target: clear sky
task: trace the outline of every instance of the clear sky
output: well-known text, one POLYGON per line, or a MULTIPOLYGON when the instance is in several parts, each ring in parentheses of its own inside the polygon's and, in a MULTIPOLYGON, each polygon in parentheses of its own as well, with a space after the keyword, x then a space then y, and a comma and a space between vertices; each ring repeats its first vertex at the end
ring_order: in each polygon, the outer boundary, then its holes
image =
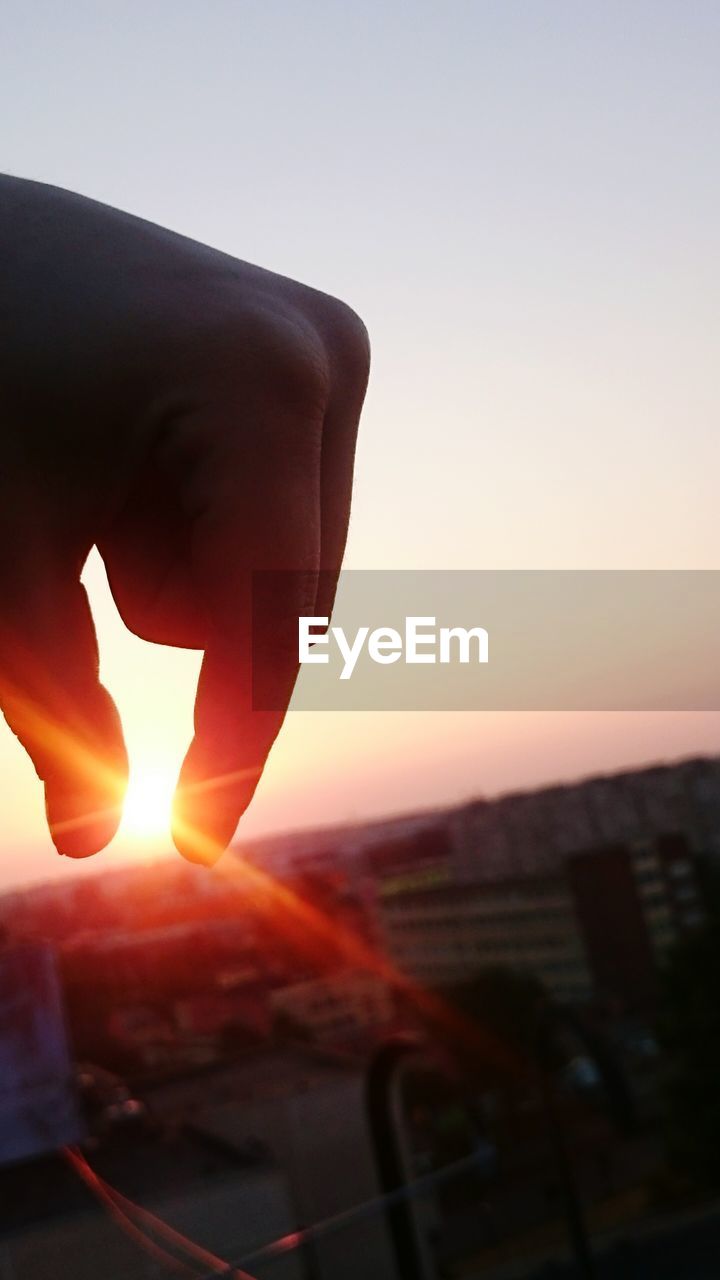
MULTIPOLYGON (((361 432, 348 564, 361 568, 717 568, 718 564, 718 334, 720 191, 720 5, 702 0, 524 0, 362 0, 159 0, 5 1, 0 27, 2 169, 78 190, 345 298, 363 315, 372 336, 375 363, 361 432)), ((252 809, 241 828, 246 834, 385 811, 719 747, 719 716, 296 715, 290 717, 252 809)), ((137 777, 173 775, 189 737, 197 656, 152 648, 128 636, 116 618, 98 561, 87 569, 107 679, 124 716, 137 777)), ((2 793, 0 883, 73 872, 54 855, 43 829, 39 785, 5 727, 0 734, 2 793)), ((113 865, 130 850, 129 836, 95 863, 113 865)))

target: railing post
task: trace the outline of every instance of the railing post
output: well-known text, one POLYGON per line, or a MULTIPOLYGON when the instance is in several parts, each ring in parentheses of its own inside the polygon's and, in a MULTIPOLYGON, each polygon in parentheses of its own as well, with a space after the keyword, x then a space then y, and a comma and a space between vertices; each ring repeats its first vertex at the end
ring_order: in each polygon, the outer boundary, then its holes
MULTIPOLYGON (((370 1129, 382 1193, 387 1194, 405 1185, 410 1179, 409 1158, 403 1134, 399 1087, 401 1069, 422 1053, 423 1045, 418 1039, 409 1036, 390 1041, 380 1049, 368 1070, 366 1092, 370 1129)), ((419 1226, 414 1202, 404 1198, 388 1204, 385 1213, 396 1259, 398 1280, 436 1280, 436 1271, 429 1252, 428 1244, 419 1226)))

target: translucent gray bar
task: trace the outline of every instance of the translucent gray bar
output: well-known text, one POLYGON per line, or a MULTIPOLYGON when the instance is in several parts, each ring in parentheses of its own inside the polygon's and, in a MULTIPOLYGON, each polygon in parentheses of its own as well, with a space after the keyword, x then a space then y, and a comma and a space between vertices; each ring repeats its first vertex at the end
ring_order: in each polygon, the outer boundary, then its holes
MULTIPOLYGON (((342 575, 327 641, 313 647, 312 653, 328 654, 328 664, 302 665, 292 705, 298 710, 720 710, 720 571, 348 571, 342 575), (366 639, 349 678, 341 679, 345 664, 335 636, 339 628, 350 643, 361 628, 396 630, 405 639, 407 618, 435 619, 420 629, 436 635, 435 663, 408 664, 405 651, 390 664, 372 661, 366 639), (439 662, 441 628, 483 629, 487 634, 487 662, 479 662, 480 641, 470 641, 470 662, 457 661, 458 641, 451 642, 452 662, 439 662)), ((256 575, 254 631, 255 707, 274 708, 273 681, 264 679, 268 644, 268 599, 276 610, 288 575, 256 575), (277 576, 276 590, 267 584, 277 576)), ((284 643, 294 643, 288 623, 284 643)), ((434 652, 429 642, 421 652, 434 652)))

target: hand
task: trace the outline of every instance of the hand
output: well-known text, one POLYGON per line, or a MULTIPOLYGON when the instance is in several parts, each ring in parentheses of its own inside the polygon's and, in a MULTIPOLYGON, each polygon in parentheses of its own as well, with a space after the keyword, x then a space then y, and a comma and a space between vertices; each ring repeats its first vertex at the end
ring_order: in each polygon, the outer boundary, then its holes
POLYGON ((90 548, 98 545, 121 617, 134 633, 151 641, 205 650, 195 707, 195 732, 180 774, 173 812, 173 837, 181 854, 209 863, 226 847, 253 793, 293 690, 298 652, 287 640, 300 614, 329 615, 347 532, 356 431, 367 380, 369 351, 364 327, 351 310, 327 296, 142 221, 53 187, 0 177, 0 243, 4 278, 0 304, 0 436, 3 464, 0 480, 0 706, 44 783, 48 823, 57 851, 72 856, 92 855, 110 841, 119 820, 128 770, 118 710, 99 681, 96 637, 80 574, 90 548), (250 647, 251 574, 258 569, 293 570, 262 652, 271 667, 278 711, 253 710, 250 647))

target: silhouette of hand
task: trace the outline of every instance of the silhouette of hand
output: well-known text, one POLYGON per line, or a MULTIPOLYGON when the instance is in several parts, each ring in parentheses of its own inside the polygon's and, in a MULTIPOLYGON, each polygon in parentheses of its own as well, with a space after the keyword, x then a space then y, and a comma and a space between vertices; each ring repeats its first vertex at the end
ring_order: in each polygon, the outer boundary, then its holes
POLYGON ((3 463, 0 479, 0 706, 44 783, 48 824, 57 850, 72 857, 92 854, 109 842, 119 822, 128 763, 117 709, 98 678, 98 650, 80 571, 93 544, 99 548, 122 619, 133 632, 151 641, 205 650, 195 707, 195 732, 181 771, 173 812, 173 837, 180 852, 194 861, 212 862, 226 846, 254 792, 297 676, 296 615, 329 613, 347 532, 356 430, 367 381, 369 355, 365 329, 351 310, 328 296, 81 197, 36 183, 6 177, 0 180, 0 245, 4 261, 0 316, 0 383, 3 463), (254 570, 289 570, 272 626, 256 648, 256 659, 269 665, 278 711, 253 710, 250 600, 254 570))

